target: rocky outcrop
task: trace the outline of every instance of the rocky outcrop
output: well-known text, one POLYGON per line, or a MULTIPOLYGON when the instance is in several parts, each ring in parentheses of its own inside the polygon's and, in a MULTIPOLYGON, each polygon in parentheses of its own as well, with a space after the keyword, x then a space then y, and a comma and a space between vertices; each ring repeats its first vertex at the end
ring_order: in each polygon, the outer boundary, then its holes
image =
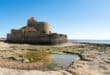
POLYGON ((61 47, 50 47, 52 46, 46 47, 48 46, 44 47, 42 46, 38 47, 38 45, 30 45, 26 44, 24 45, 18 44, 20 45, 16 44, 12 44, 0 43, 0 58, 4 58, 9 57, 9 55, 13 53, 16 54, 17 50, 20 54, 20 52, 23 53, 23 51, 27 50, 31 50, 31 51, 36 49, 37 50, 42 49, 42 48, 46 50, 51 50, 60 51, 58 50, 62 51, 64 50, 69 51, 69 50, 73 52, 76 50, 77 51, 81 51, 80 55, 82 56, 81 60, 71 63, 71 64, 66 70, 50 71, 46 71, 30 70, 26 70, 10 69, 6 69, 6 67, 4 68, 0 68, 0 75, 110 75, 110 46, 105 46, 103 49, 103 45, 99 46, 93 45, 77 46, 61 47))

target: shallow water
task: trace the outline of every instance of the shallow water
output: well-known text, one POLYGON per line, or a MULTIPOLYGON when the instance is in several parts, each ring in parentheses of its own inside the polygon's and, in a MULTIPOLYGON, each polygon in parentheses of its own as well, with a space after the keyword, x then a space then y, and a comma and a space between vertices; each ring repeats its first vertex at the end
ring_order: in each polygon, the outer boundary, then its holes
POLYGON ((62 69, 66 69, 71 63, 79 60, 81 58, 77 55, 73 55, 67 54, 54 54, 52 55, 52 59, 51 66, 53 63, 53 66, 54 64, 53 69, 57 70, 62 69))
POLYGON ((102 44, 110 44, 110 40, 73 40, 73 42, 85 43, 89 43, 102 44))

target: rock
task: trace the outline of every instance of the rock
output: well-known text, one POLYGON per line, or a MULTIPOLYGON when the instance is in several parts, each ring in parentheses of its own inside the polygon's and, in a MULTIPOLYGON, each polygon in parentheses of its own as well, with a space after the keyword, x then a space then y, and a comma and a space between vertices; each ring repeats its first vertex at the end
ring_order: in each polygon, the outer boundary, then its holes
POLYGON ((16 60, 16 58, 14 57, 9 57, 6 59, 16 60))
POLYGON ((23 63, 29 63, 30 61, 28 59, 24 59, 23 63))
POLYGON ((105 62, 110 64, 110 58, 105 58, 105 62))
POLYGON ((17 57, 16 60, 21 63, 25 62, 24 61, 24 59, 21 55, 20 57, 17 57))

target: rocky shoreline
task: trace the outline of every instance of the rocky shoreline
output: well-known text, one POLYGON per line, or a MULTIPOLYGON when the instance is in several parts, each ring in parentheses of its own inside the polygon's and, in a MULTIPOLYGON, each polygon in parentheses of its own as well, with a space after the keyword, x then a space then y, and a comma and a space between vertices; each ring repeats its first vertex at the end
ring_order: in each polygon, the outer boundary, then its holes
POLYGON ((4 51, 18 51, 22 52, 24 49, 24 51, 27 50, 32 50, 37 49, 35 50, 43 49, 52 51, 54 53, 64 53, 79 54, 81 58, 82 59, 76 62, 71 63, 69 67, 65 70, 51 71, 47 71, 31 70, 27 70, 10 69, 3 67, 5 68, 0 68, 0 75, 31 75, 29 74, 36 75, 110 75, 110 47, 109 45, 99 45, 95 44, 81 45, 78 46, 74 45, 62 47, 52 46, 43 46, 29 45, 25 44, 21 45, 15 44, 9 44, 1 42, 0 43, 0 53, 5 52, 3 53, 7 53, 4 51))

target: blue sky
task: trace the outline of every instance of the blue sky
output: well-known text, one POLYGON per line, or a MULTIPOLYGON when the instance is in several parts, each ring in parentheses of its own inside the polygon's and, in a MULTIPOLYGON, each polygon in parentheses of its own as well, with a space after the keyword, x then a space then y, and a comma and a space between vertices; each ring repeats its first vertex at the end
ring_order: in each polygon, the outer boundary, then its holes
POLYGON ((30 17, 34 17, 38 20, 40 21, 44 21, 48 22, 52 25, 53 31, 54 32, 62 33, 67 34, 69 39, 110 39, 110 0, 0 0, 0 36, 6 36, 7 33, 13 28, 18 29, 25 25, 26 25, 26 20, 30 17))

